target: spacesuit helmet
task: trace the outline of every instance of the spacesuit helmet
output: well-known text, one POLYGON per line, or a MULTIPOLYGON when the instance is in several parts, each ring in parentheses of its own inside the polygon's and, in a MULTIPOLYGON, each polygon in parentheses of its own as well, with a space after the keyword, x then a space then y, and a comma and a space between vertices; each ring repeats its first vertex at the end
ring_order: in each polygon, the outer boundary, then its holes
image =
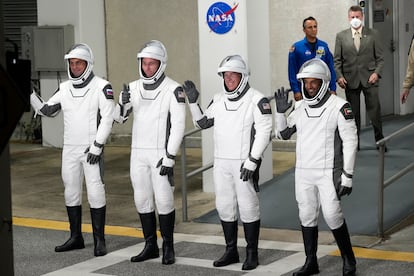
POLYGON ((320 102, 325 95, 328 89, 331 78, 330 70, 329 69, 325 62, 318 58, 314 58, 305 62, 301 67, 297 75, 297 79, 301 82, 301 87, 303 99, 310 105, 315 105, 320 102), (310 78, 321 79, 322 83, 318 91, 315 95, 311 97, 306 90, 304 81, 302 81, 306 78, 310 78))
POLYGON ((64 57, 65 60, 67 60, 67 71, 69 79, 71 80, 74 85, 80 85, 82 84, 88 79, 92 72, 94 61, 94 57, 91 49, 87 44, 81 43, 80 44, 76 44, 72 46, 64 57), (69 60, 74 58, 83 60, 87 62, 87 65, 84 71, 80 76, 76 77, 72 74, 70 67, 69 60))
POLYGON ((144 45, 142 49, 138 52, 137 57, 139 66, 139 70, 140 78, 143 80, 144 84, 153 84, 158 81, 163 74, 166 68, 168 58, 166 49, 164 45, 160 41, 156 40, 151 40, 144 45), (161 61, 157 71, 153 76, 146 76, 142 70, 142 58, 150 58, 155 59, 161 61))
POLYGON ((224 82, 223 83, 225 93, 229 99, 233 99, 238 97, 244 90, 247 84, 250 75, 250 71, 246 63, 240 55, 229 55, 223 59, 218 68, 218 75, 224 78, 224 72, 236 72, 241 74, 241 79, 236 89, 229 91, 224 82))

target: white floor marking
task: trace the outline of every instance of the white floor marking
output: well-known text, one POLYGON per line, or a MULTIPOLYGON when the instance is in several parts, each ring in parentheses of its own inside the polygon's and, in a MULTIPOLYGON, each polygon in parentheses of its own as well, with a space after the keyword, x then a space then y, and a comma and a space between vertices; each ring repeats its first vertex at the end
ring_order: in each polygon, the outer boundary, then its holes
MULTIPOLYGON (((94 276, 108 276, 108 274, 100 274, 93 272, 115 264, 128 260, 142 250, 144 246, 144 242, 109 253, 105 256, 90 259, 83 262, 72 265, 50 273, 44 274, 44 276, 71 276, 75 275, 94 276)), ((303 251, 303 244, 299 243, 295 243, 261 240, 259 243, 259 248, 264 249, 268 249, 298 252, 266 265, 260 265, 254 270, 250 271, 242 271, 249 275, 267 275, 271 273, 273 275, 280 275, 286 273, 302 266, 305 259, 305 255, 303 251)), ((241 263, 234 264, 219 268, 213 267, 213 260, 202 259, 183 257, 176 257, 176 264, 232 271, 241 271, 241 263)), ((206 236, 175 233, 174 236, 175 243, 180 242, 190 242, 206 244, 213 244, 224 245, 224 238, 220 236, 206 236)), ((336 246, 318 245, 318 258, 323 257, 336 249, 336 246)), ((246 242, 239 238, 239 246, 244 247, 246 242)), ((148 260, 150 262, 157 262, 161 263, 160 258, 148 260)))

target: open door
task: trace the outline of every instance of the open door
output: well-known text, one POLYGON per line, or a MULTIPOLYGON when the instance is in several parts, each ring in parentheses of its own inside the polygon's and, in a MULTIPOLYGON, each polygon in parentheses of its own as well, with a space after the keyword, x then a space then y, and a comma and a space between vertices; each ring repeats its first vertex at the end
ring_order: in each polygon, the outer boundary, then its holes
POLYGON ((380 32, 381 37, 383 44, 385 63, 379 85, 379 95, 381 107, 381 113, 383 116, 395 114, 394 105, 394 100, 399 97, 394 96, 400 92, 395 90, 394 82, 395 78, 394 72, 399 72, 395 61, 398 56, 398 50, 395 45, 394 22, 396 22, 394 16, 398 16, 396 8, 393 4, 393 0, 377 0, 373 1, 365 1, 367 7, 365 7, 365 15, 368 22, 364 22, 380 32))

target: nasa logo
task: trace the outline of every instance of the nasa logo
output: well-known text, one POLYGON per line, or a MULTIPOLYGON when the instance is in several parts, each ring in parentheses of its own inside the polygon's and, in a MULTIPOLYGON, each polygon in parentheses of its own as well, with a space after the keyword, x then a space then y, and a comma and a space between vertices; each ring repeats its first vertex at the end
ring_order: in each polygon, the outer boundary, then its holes
POLYGON ((234 12, 238 5, 237 3, 234 7, 230 7, 228 4, 221 2, 217 2, 212 4, 209 8, 207 12, 206 19, 210 30, 218 34, 224 34, 230 31, 235 23, 235 16, 234 12))

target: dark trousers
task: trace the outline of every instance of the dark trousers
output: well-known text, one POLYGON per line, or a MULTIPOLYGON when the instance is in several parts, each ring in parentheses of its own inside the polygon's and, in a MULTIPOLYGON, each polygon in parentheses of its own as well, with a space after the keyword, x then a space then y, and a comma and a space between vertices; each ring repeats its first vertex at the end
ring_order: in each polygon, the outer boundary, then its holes
POLYGON ((364 96, 366 109, 369 118, 372 124, 374 130, 375 142, 383 138, 381 114, 381 110, 379 98, 379 90, 378 86, 373 86, 366 88, 361 85, 356 89, 345 89, 346 99, 350 104, 352 108, 353 112, 355 116, 355 121, 357 126, 358 140, 359 141, 360 132, 361 126, 360 103, 360 95, 362 90, 364 96))

